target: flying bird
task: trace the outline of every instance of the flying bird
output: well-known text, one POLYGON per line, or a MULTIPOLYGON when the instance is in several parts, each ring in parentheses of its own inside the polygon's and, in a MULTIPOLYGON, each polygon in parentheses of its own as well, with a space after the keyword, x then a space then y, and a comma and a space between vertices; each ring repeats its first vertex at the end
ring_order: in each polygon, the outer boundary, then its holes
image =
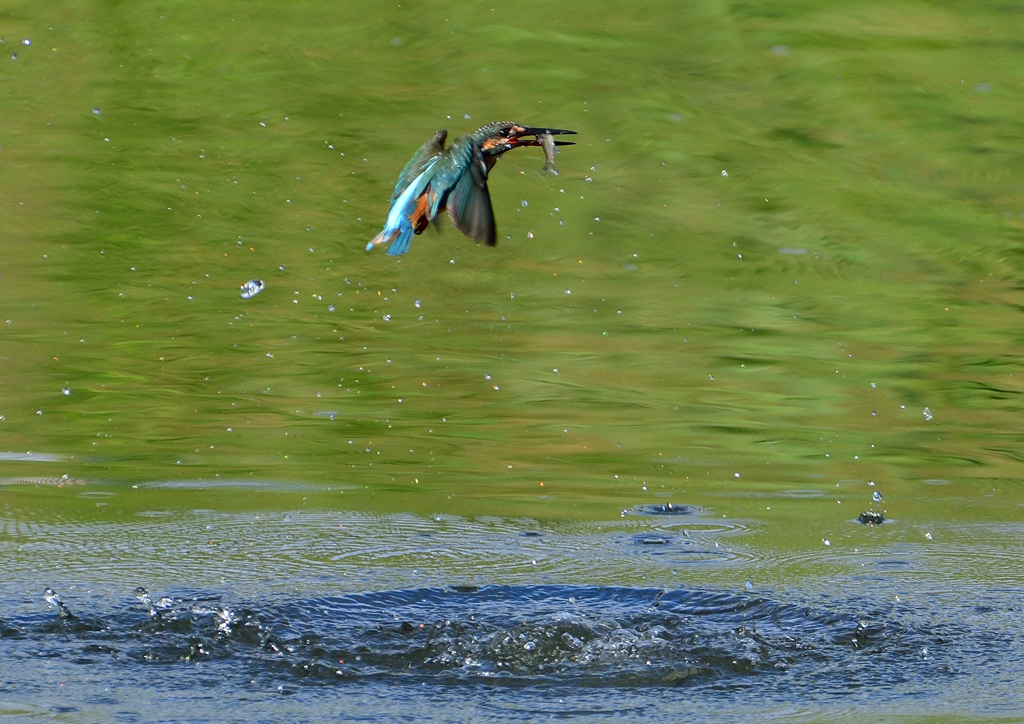
POLYGON ((496 230, 487 183, 488 174, 500 156, 513 148, 532 146, 545 146, 545 142, 557 145, 575 145, 570 142, 552 141, 551 136, 576 133, 569 130, 527 127, 511 122, 497 122, 486 125, 469 135, 461 135, 446 149, 447 130, 440 130, 418 150, 399 175, 391 201, 391 206, 383 230, 366 245, 366 252, 381 244, 388 244, 387 254, 395 256, 408 252, 413 234, 421 234, 430 222, 446 209, 454 225, 467 236, 491 246, 496 245, 496 230))

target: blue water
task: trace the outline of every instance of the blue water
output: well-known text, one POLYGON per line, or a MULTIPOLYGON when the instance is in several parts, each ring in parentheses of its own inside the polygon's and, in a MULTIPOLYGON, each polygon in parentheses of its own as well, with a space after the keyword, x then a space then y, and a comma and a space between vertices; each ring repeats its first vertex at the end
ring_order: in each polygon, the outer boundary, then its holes
POLYGON ((824 710, 864 707, 882 714, 887 702, 916 700, 923 709, 936 709, 950 688, 970 685, 963 668, 979 649, 998 646, 1000 633, 969 627, 941 607, 907 617, 891 599, 857 596, 824 604, 793 595, 690 589, 669 590, 590 586, 498 586, 429 588, 267 601, 232 600, 214 592, 170 592, 169 596, 135 595, 101 603, 84 603, 77 613, 64 601, 67 613, 43 609, 3 621, 4 676, 22 700, 106 719, 157 721, 280 720, 302 707, 326 716, 350 706, 364 721, 394 721, 394 702, 381 706, 381 698, 416 686, 428 688, 415 719, 438 718, 431 705, 444 701, 446 719, 479 715, 520 720, 551 717, 625 719, 719 713, 726 719, 743 716, 752 697, 779 714, 812 704, 824 710))
POLYGON ((618 520, 597 524, 546 524, 526 519, 384 516, 344 513, 226 514, 200 510, 179 514, 152 512, 134 523, 31 525, 0 521, 21 546, 5 548, 11 565, 0 589, 0 716, 7 720, 192 722, 393 721, 851 721, 949 717, 955 720, 1016 720, 1024 714, 1019 692, 1023 683, 1019 530, 1001 525, 962 531, 973 547, 944 529, 926 546, 892 542, 899 525, 870 528, 849 522, 850 531, 877 539, 865 548, 822 546, 821 555, 795 554, 789 562, 792 583, 767 585, 763 577, 781 579, 782 556, 763 558, 743 522, 716 521, 708 510, 675 506, 630 510, 618 520), (244 559, 217 558, 228 540, 249 550, 244 559), (982 560, 1002 562, 983 579, 969 573, 982 560), (635 586, 604 583, 610 578, 639 581, 635 586), (46 580, 59 590, 47 597, 46 580))

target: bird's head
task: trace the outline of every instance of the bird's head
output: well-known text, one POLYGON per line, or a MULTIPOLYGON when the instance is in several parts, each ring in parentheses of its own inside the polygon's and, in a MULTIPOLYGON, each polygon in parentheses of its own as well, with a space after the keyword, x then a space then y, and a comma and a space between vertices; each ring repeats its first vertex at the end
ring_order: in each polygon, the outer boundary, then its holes
MULTIPOLYGON (((575 134, 576 132, 568 130, 558 129, 526 127, 513 122, 495 122, 482 127, 472 134, 474 139, 485 156, 498 156, 511 149, 526 146, 541 146, 540 136, 575 134)), ((572 142, 555 141, 555 145, 573 145, 572 142)))

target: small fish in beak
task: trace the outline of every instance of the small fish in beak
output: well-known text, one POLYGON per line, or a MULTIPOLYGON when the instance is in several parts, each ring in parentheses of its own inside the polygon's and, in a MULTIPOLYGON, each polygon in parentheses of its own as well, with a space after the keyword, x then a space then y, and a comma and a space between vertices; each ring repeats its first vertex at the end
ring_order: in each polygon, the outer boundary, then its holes
POLYGON ((541 172, 550 173, 555 176, 559 176, 559 172, 555 163, 555 156, 558 151, 553 135, 547 134, 539 134, 537 137, 543 149, 545 156, 545 164, 541 172))

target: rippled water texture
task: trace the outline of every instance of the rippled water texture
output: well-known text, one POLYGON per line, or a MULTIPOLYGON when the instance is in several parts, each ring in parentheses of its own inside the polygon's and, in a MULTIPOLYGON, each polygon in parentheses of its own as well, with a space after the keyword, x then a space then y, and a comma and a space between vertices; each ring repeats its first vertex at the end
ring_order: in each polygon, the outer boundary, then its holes
POLYGON ((668 504, 626 510, 616 520, 597 523, 542 522, 529 519, 395 516, 300 511, 247 514, 149 509, 122 523, 78 520, 47 524, 0 519, 7 568, 0 606, 0 713, 16 716, 70 714, 77 720, 254 721, 342 716, 372 721, 439 720, 453 721, 566 719, 626 721, 687 717, 716 721, 765 720, 1011 720, 1020 714, 1020 603, 1024 534, 1019 525, 948 527, 910 543, 897 525, 867 526, 848 520, 843 540, 811 551, 765 550, 757 545, 756 525, 688 506, 668 504), (62 581, 60 591, 44 591, 50 581, 62 581))
POLYGON ((184 721, 340 719, 486 721, 545 719, 704 721, 1020 720, 1024 447, 1024 181, 1020 142, 1024 14, 1014 3, 753 1, 516 3, 51 2, 0 3, 0 719, 184 721), (362 251, 384 222, 395 178, 415 149, 441 127, 454 136, 499 119, 578 131, 548 174, 540 148, 510 151, 489 174, 499 245, 480 248, 447 223, 418 237, 402 259, 362 251), (51 586, 73 619, 43 599, 51 586))
MULTIPOLYGON (((115 714, 123 720, 164 720, 168 717, 147 703, 149 698, 173 701, 179 721, 267 720, 259 702, 268 701, 278 713, 347 712, 365 721, 435 718, 428 707, 441 701, 455 720, 470 715, 517 720, 585 715, 588 720, 637 720, 668 715, 722 713, 725 721, 754 713, 741 702, 754 693, 762 700, 764 718, 779 719, 799 714, 809 705, 880 712, 905 698, 938 712, 952 705, 949 688, 976 689, 964 672, 965 661, 977 672, 977 651, 1001 639, 998 631, 968 630, 939 609, 909 615, 894 601, 836 597, 827 603, 780 599, 772 595, 584 586, 494 586, 408 589, 356 595, 290 599, 276 603, 233 601, 217 595, 193 593, 156 597, 144 590, 116 601, 113 608, 74 611, 62 601, 62 612, 24 614, 0 622, 5 662, 0 673, 18 673, 16 700, 47 702, 52 712, 94 682, 116 677, 120 683, 63 709, 89 717, 115 714), (71 678, 73 691, 54 691, 57 678, 71 678), (199 685, 206 689, 198 700, 181 694, 199 685)), ((1020 673, 1018 664, 1000 668, 990 661, 991 672, 1020 673)))

